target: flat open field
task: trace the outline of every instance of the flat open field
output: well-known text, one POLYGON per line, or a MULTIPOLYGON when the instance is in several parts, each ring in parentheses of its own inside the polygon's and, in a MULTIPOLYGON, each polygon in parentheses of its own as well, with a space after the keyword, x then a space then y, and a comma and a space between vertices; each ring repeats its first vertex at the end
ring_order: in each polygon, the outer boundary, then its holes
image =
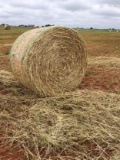
POLYGON ((85 76, 81 84, 79 84, 77 91, 68 93, 49 98, 40 98, 31 91, 19 83, 15 78, 11 72, 9 57, 10 48, 17 37, 26 31, 33 28, 23 27, 12 27, 11 30, 4 30, 3 26, 0 26, 0 160, 15 160, 19 159, 24 160, 28 159, 29 160, 120 160, 120 31, 98 30, 90 29, 92 30, 84 30, 86 29, 77 30, 85 40, 88 52, 88 65, 85 76))

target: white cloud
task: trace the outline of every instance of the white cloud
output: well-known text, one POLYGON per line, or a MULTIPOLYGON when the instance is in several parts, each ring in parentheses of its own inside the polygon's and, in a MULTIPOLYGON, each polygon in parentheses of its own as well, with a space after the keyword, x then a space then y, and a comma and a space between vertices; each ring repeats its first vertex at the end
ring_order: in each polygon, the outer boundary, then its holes
POLYGON ((106 17, 104 16, 113 17, 120 17, 120 9, 117 7, 106 4, 102 4, 100 5, 96 5, 94 6, 92 11, 94 14, 98 14, 103 16, 106 17))
POLYGON ((1 0, 0 7, 0 23, 8 23, 13 25, 26 24, 44 25, 50 23, 48 24, 63 25, 73 27, 83 27, 87 28, 91 27, 98 28, 120 28, 120 0, 85 0, 51 0, 27 0, 29 1, 22 0, 18 1, 14 0, 5 0, 5 2, 1 0))

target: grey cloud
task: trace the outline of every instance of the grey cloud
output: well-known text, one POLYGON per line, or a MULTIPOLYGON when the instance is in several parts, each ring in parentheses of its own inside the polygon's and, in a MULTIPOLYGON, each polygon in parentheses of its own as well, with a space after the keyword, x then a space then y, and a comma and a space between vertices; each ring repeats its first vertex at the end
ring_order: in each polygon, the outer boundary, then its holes
POLYGON ((103 5, 98 5, 94 6, 92 11, 94 14, 98 14, 103 16, 116 17, 114 16, 119 17, 120 17, 120 9, 114 6, 111 6, 107 4, 101 4, 103 5))
POLYGON ((18 8, 22 8, 27 9, 25 8, 29 9, 33 9, 32 10, 36 9, 41 10, 48 9, 49 6, 44 4, 45 3, 40 4, 32 3, 17 3, 16 1, 11 5, 14 7, 18 8))
POLYGON ((120 6, 120 1, 118 0, 99 0, 99 3, 106 4, 112 6, 120 7, 118 6, 120 6))
POLYGON ((80 0, 79 1, 69 0, 70 1, 65 1, 61 3, 62 2, 59 3, 60 7, 61 7, 67 10, 74 11, 79 11, 89 9, 89 8, 88 4, 84 1, 84 2, 80 0))

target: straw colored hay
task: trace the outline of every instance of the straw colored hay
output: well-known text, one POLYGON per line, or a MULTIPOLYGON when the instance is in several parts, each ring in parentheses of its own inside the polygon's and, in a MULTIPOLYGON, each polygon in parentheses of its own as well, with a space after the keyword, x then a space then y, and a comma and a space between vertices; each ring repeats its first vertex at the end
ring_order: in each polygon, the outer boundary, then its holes
POLYGON ((72 29, 67 28, 63 27, 49 27, 45 28, 39 28, 28 31, 21 35, 15 42, 12 47, 10 56, 11 62, 11 66, 14 74, 18 79, 21 83, 35 91, 39 95, 42 97, 55 95, 59 93, 63 93, 68 91, 75 90, 82 80, 84 75, 87 64, 86 55, 86 48, 84 42, 77 32, 72 29))
POLYGON ((112 57, 100 56, 98 57, 93 57, 95 58, 92 57, 88 59, 88 64, 93 66, 94 64, 94 66, 99 65, 106 67, 111 67, 120 68, 120 58, 112 57))
POLYGON ((6 24, 5 26, 5 30, 10 30, 10 26, 6 24))
MULTIPOLYGON (((29 96, 29 92, 24 92, 22 87, 22 93, 20 93, 19 85, 16 86, 16 92, 12 89, 12 85, 6 87, 5 85, 4 89, 11 92, 4 95, 0 95, 0 134, 5 133, 5 137, 1 136, 0 146, 1 150, 6 143, 8 147, 4 150, 5 156, 6 154, 5 150, 11 151, 15 148, 14 144, 17 144, 18 149, 25 155, 20 159, 35 160, 57 160, 55 159, 62 160, 120 160, 120 136, 119 132, 120 124, 120 95, 98 91, 92 91, 84 90, 66 93, 62 95, 58 95, 54 97, 43 98, 39 98, 34 94, 29 96), (6 126, 3 129, 3 124, 6 126)), ((2 160, 3 156, 3 154, 1 158, 2 160)))
POLYGON ((73 92, 69 92, 64 94, 60 94, 53 97, 42 98, 38 98, 35 94, 30 92, 31 91, 18 83, 12 73, 4 70, 0 70, 0 158, 5 160, 8 151, 10 155, 15 154, 11 151, 15 150, 15 143, 17 146, 19 151, 22 151, 23 155, 18 159, 41 160, 57 160, 55 159, 67 160, 120 160, 120 136, 119 132, 120 126, 120 95, 118 94, 99 91, 79 90, 73 92), (7 145, 7 148, 3 147, 7 145))
POLYGON ((10 85, 12 87, 16 85, 17 84, 18 86, 18 81, 17 81, 12 73, 8 71, 4 70, 0 70, 0 85, 1 83, 5 85, 5 86, 9 86, 10 85))

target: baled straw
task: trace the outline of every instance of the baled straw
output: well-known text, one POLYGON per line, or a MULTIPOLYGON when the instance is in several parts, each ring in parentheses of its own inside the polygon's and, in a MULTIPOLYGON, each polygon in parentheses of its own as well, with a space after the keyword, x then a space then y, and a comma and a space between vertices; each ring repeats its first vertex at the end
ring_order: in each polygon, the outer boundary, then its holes
POLYGON ((44 28, 39 28, 28 31, 21 35, 14 43, 12 47, 10 57, 12 70, 14 74, 22 84, 35 91, 39 96, 43 97, 47 96, 51 96, 69 91, 75 90, 82 80, 84 75, 87 63, 86 52, 86 48, 84 42, 77 32, 72 29, 64 27, 48 27, 44 28))
POLYGON ((10 30, 10 26, 6 24, 5 26, 5 30, 10 30))

